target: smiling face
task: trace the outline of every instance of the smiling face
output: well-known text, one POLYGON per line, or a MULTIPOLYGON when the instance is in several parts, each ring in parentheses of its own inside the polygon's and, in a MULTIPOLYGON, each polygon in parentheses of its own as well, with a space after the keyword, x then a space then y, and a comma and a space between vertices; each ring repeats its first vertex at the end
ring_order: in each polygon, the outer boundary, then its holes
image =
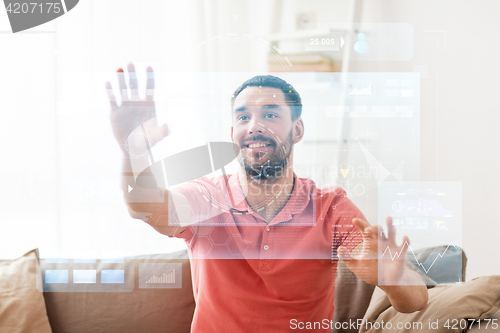
POLYGON ((234 99, 233 114, 232 141, 240 146, 240 153, 239 157, 240 163, 247 173, 247 175, 257 179, 270 179, 278 177, 289 163, 293 145, 301 140, 303 136, 303 123, 300 117, 293 121, 290 108, 286 102, 283 91, 277 88, 248 86, 234 99))

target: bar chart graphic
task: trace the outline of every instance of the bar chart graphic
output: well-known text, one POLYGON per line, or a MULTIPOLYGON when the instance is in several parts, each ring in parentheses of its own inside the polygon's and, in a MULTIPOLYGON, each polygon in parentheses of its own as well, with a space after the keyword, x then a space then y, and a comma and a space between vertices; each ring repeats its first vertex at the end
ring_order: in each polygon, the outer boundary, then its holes
POLYGON ((372 88, 371 84, 366 85, 368 86, 360 87, 355 87, 349 90, 349 95, 371 95, 372 93, 372 88))
POLYGON ((175 269, 173 269, 172 272, 171 272, 167 274, 165 272, 160 276, 154 274, 145 282, 148 283, 175 283, 175 269))
POLYGON ((139 263, 139 288, 182 288, 182 263, 139 263))

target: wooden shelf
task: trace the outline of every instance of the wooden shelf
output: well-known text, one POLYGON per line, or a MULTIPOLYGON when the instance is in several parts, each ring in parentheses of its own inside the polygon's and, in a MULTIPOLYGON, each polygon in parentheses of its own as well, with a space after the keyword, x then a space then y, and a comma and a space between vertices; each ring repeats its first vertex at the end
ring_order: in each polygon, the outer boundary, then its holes
POLYGON ((300 30, 292 32, 286 33, 280 33, 269 35, 266 39, 270 41, 277 41, 296 40, 310 38, 320 37, 327 36, 333 33, 347 33, 347 31, 344 27, 343 29, 329 29, 307 30, 300 30))

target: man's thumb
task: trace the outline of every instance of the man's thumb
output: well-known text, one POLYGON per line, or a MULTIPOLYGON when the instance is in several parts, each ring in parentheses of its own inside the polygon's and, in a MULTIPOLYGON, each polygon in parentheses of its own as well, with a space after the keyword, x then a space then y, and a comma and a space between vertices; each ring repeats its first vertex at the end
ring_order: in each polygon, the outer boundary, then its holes
POLYGON ((160 141, 168 135, 168 127, 165 123, 164 125, 158 127, 150 131, 150 136, 152 141, 152 145, 156 145, 155 144, 160 141))
POLYGON ((167 124, 163 124, 161 127, 163 132, 163 137, 166 137, 169 133, 169 129, 167 124))

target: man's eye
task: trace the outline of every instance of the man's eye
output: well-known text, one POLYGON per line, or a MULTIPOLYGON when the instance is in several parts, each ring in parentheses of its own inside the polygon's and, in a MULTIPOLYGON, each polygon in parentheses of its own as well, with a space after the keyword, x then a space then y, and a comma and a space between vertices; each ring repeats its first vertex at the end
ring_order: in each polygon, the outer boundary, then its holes
POLYGON ((264 117, 269 118, 275 118, 278 116, 275 114, 266 114, 266 116, 264 117))
POLYGON ((239 118, 238 116, 238 121, 243 121, 248 119, 248 117, 246 116, 240 116, 239 118))

